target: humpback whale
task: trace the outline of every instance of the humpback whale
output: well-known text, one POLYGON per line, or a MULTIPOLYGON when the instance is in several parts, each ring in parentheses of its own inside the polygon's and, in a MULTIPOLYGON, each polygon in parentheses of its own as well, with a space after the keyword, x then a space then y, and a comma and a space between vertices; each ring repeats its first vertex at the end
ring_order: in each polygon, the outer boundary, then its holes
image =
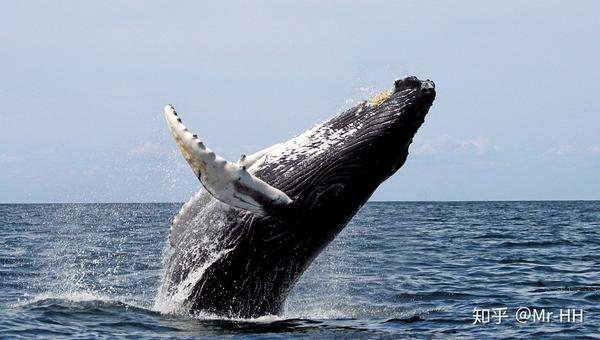
POLYGON ((163 310, 241 318, 247 318, 280 313, 287 295, 302 274, 321 251, 335 238, 381 183, 397 171, 406 161, 410 144, 435 98, 435 87, 432 81, 407 77, 395 81, 393 87, 341 113, 286 142, 277 144, 251 155, 243 156, 235 163, 227 161, 212 151, 199 136, 190 132, 172 106, 166 105, 164 112, 169 129, 186 160, 204 188, 183 205, 171 224, 163 281, 156 300, 163 310))

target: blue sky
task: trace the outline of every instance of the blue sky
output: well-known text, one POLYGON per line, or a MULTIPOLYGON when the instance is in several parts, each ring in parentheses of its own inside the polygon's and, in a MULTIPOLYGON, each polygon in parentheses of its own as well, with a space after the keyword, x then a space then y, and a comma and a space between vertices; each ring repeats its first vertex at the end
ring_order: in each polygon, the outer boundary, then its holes
POLYGON ((0 24, 0 202, 91 202, 184 201, 200 186, 171 140, 161 114, 165 103, 174 103, 188 125, 214 149, 231 160, 289 138, 378 91, 390 87, 394 79, 408 74, 435 80, 439 96, 410 149, 409 161, 372 196, 376 200, 600 199, 600 84, 600 1, 428 1, 236 2, 225 4, 194 2, 145 2, 15 1, 3 3, 0 24))

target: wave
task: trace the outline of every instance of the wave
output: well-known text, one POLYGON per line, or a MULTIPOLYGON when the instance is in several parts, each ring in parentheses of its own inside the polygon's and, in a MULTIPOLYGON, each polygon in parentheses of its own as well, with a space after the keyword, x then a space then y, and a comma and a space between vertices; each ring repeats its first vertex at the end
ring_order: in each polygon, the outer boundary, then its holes
POLYGON ((46 304, 66 304, 70 305, 75 304, 79 304, 83 305, 88 304, 106 305, 121 306, 125 308, 130 308, 152 312, 157 312, 143 305, 123 299, 116 298, 94 292, 82 291, 77 292, 61 293, 52 293, 48 292, 37 294, 37 295, 20 299, 16 302, 9 305, 8 308, 20 308, 38 306, 42 306, 46 304))
POLYGON ((308 324, 320 322, 350 320, 370 320, 378 323, 423 321, 429 313, 437 311, 436 309, 422 310, 400 310, 396 307, 384 305, 350 305, 328 306, 318 305, 306 306, 286 311, 280 315, 267 315, 254 318, 233 318, 207 313, 198 313, 194 314, 178 311, 164 311, 151 306, 142 305, 122 298, 118 298, 86 291, 64 293, 41 293, 34 296, 24 298, 7 307, 17 309, 38 310, 43 309, 45 314, 62 313, 69 313, 75 315, 79 315, 87 313, 99 313, 99 309, 105 312, 112 310, 116 314, 121 315, 125 311, 169 318, 175 318, 181 321, 190 320, 239 324, 279 324, 286 323, 293 325, 297 323, 308 324))

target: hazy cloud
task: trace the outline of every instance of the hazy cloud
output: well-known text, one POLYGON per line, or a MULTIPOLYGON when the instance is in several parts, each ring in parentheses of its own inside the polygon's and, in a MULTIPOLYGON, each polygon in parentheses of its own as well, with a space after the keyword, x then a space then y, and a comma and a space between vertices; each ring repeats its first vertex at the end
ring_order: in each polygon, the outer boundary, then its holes
POLYGON ((150 143, 151 142, 146 142, 136 146, 130 150, 129 149, 128 155, 131 157, 141 157, 151 155, 168 155, 169 151, 166 147, 160 144, 150 143))
POLYGON ((460 146, 460 151, 464 153, 471 154, 482 155, 486 153, 486 152, 490 150, 490 144, 488 139, 482 136, 477 136, 477 137, 463 141, 460 146))
POLYGON ((582 146, 576 146, 569 144, 564 144, 551 148, 544 151, 543 156, 545 159, 554 160, 558 160, 575 157, 580 158, 587 158, 595 156, 600 154, 600 145, 590 145, 586 147, 582 146))
POLYGON ((422 139, 417 139, 416 137, 411 147, 411 152, 417 155, 428 155, 433 154, 437 151, 436 150, 434 146, 430 141, 422 139))
POLYGON ((562 159, 572 155, 576 152, 576 150, 572 145, 568 144, 564 144, 559 146, 548 149, 544 152, 544 155, 546 159, 562 159))
POLYGON ((17 160, 13 157, 7 154, 1 153, 0 156, 0 163, 6 164, 7 163, 12 163, 16 161, 17 160))
POLYGON ((424 156, 429 155, 447 154, 452 155, 457 154, 466 155, 481 156, 496 150, 496 146, 492 145, 488 138, 483 136, 477 136, 472 138, 462 139, 447 135, 443 135, 436 138, 425 138, 415 137, 414 141, 411 147, 411 152, 416 155, 420 155, 424 156))
POLYGON ((590 153, 595 154, 600 154, 600 146, 596 145, 591 145, 593 146, 588 146, 586 150, 590 153))

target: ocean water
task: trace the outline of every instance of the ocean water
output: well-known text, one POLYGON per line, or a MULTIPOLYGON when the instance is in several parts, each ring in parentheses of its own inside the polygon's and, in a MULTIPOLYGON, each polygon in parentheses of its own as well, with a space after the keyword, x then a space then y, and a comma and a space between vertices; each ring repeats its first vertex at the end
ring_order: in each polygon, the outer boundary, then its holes
POLYGON ((0 205, 0 337, 106 338, 173 337, 189 338, 206 336, 262 338, 267 336, 285 338, 297 337, 426 338, 511 336, 530 337, 553 335, 600 337, 600 201, 566 202, 411 202, 368 203, 329 247, 318 258, 304 275, 288 299, 283 314, 248 320, 238 320, 165 314, 155 308, 170 220, 181 204, 72 204, 0 205))

